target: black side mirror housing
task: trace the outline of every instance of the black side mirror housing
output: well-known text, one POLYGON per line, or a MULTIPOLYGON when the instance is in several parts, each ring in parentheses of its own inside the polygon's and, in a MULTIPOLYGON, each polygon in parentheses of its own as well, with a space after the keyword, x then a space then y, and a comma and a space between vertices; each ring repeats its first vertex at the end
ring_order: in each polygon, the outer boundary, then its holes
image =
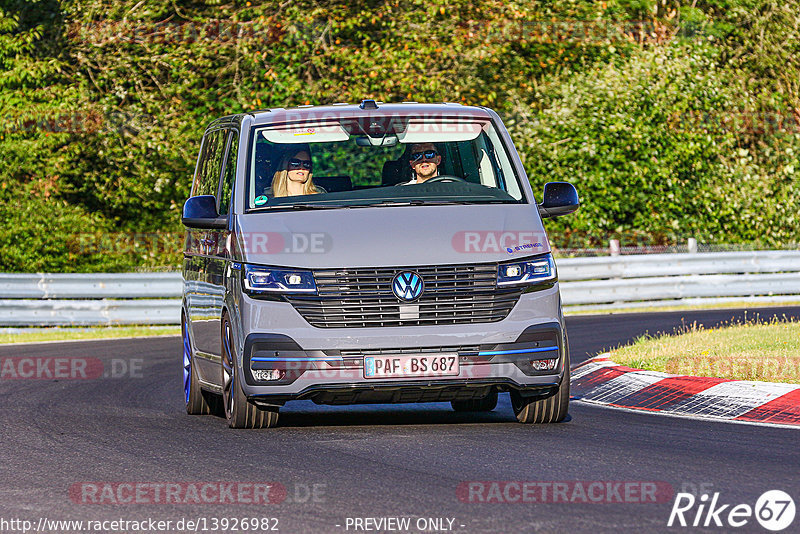
POLYGON ((204 229, 226 229, 228 225, 228 217, 219 215, 217 211, 216 198, 212 195, 199 195, 187 199, 184 205, 182 215, 182 221, 183 225, 189 228, 204 229))
POLYGON ((549 182, 544 185, 543 199, 542 203, 538 205, 540 215, 544 218, 555 217, 572 213, 580 207, 580 202, 576 188, 571 184, 567 182, 549 182))

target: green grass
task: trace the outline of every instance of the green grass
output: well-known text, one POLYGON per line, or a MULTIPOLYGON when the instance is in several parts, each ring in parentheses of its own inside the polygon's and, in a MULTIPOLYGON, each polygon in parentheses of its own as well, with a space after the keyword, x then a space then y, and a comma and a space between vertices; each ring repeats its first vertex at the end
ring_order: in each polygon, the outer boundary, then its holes
POLYGON ((103 339, 173 335, 180 336, 180 326, 115 326, 113 327, 63 327, 41 328, 9 328, 0 330, 0 344, 35 342, 103 339))
POLYGON ((716 328, 707 328, 694 324, 672 335, 644 336, 629 345, 615 349, 609 353, 610 359, 617 363, 631 367, 675 374, 773 382, 800 383, 800 322, 793 321, 775 321, 764 323, 751 322, 724 326, 716 328))

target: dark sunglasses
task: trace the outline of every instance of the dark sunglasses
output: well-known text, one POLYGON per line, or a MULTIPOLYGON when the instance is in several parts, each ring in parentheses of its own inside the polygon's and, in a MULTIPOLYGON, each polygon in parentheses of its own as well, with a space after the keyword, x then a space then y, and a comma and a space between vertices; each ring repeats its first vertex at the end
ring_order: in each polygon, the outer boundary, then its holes
POLYGON ((288 170, 297 170, 301 168, 311 171, 312 167, 312 160, 302 160, 295 158, 291 158, 288 162, 288 170))
POLYGON ((412 153, 410 156, 410 160, 413 162, 424 160, 431 160, 435 158, 435 157, 439 155, 436 150, 427 150, 425 151, 412 153))

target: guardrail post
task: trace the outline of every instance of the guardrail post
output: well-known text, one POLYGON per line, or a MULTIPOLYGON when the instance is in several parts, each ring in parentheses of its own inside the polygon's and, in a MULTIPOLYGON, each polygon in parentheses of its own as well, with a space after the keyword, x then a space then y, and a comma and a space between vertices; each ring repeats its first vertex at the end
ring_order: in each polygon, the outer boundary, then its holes
POLYGON ((697 244, 697 240, 694 238, 689 238, 688 241, 687 245, 688 253, 692 254, 696 254, 698 251, 697 244))
MULTIPOLYGON (((620 243, 618 239, 609 239, 609 244, 610 256, 615 257, 620 256, 620 243)), ((615 301, 615 305, 622 304, 622 301, 615 301)), ((621 276, 614 276, 613 279, 618 280, 616 279, 621 279, 621 276)))

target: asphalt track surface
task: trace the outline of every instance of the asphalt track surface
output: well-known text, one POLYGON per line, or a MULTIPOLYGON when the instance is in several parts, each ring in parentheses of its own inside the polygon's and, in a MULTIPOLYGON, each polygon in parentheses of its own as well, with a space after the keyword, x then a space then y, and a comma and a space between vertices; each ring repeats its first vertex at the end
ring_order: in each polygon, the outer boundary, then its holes
MULTIPOLYGON (((51 520, 161 520, 277 517, 279 532, 364 532, 347 526, 347 518, 409 517, 415 533, 417 518, 451 518, 453 532, 679 532, 699 529, 666 526, 675 495, 659 503, 479 503, 460 500, 456 488, 467 481, 610 481, 667 483, 675 491, 719 492, 719 503, 753 505, 766 490, 783 489, 800 505, 800 434, 798 430, 653 415, 572 403, 568 423, 533 427, 516 423, 506 394, 491 414, 455 414, 446 403, 328 407, 306 402, 289 403, 282 411, 279 428, 254 431, 228 429, 223 419, 213 416, 187 416, 183 409, 179 337, 1 346, 0 357, 91 357, 101 359, 107 374, 115 358, 120 376, 85 380, 0 380, 2 447, 0 451, 0 519, 51 520), (278 482, 286 488, 287 499, 279 504, 84 504, 70 499, 69 487, 85 482, 205 482, 278 482), (122 373, 120 361, 142 368, 122 373)), ((693 321, 709 326, 744 315, 731 310, 568 317, 573 364, 646 332, 667 331, 693 321)), ((749 315, 800 317, 800 308, 776 308, 750 311, 749 315)), ((767 532, 753 518, 737 532, 767 532)), ((800 531, 800 516, 786 532, 800 531)), ((705 531, 731 531, 729 526, 705 531)), ((7 523, 3 532, 17 532, 7 523)))

